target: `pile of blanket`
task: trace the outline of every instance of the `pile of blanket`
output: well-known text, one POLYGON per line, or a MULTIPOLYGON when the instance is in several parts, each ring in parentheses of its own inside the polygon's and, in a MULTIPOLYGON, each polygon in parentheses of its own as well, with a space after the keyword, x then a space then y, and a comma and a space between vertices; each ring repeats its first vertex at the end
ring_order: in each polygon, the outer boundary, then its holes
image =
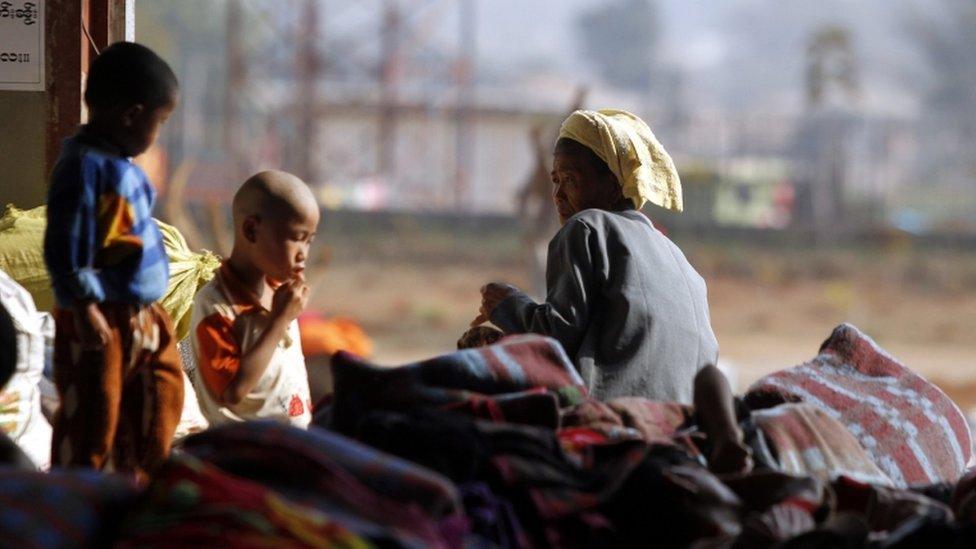
POLYGON ((783 402, 807 402, 842 423, 855 436, 871 458, 897 486, 919 485, 956 480, 972 456, 971 434, 964 416, 950 398, 937 387, 898 362, 878 347, 876 343, 852 326, 846 324, 838 327, 821 347, 820 354, 808 363, 770 375, 760 380, 749 389, 745 399, 755 407, 767 407, 783 402))
POLYGON ((594 546, 743 547, 968 547, 976 545, 976 473, 964 475, 972 447, 959 410, 933 386, 894 361, 854 327, 838 327, 814 361, 761 380, 744 396, 742 425, 758 466, 750 474, 718 477, 708 470, 693 408, 631 397, 602 403, 590 398, 562 348, 553 340, 531 336, 506 338, 488 347, 465 350, 398 368, 380 368, 345 352, 334 357, 335 399, 307 431, 264 421, 224 426, 190 436, 146 488, 123 479, 83 472, 0 473, 0 544, 48 547, 115 544, 120 546, 349 547, 589 547, 594 546), (858 405, 839 396, 859 394, 858 405), (909 457, 928 466, 913 470, 909 457), (875 416, 887 418, 888 424, 869 423, 875 416))

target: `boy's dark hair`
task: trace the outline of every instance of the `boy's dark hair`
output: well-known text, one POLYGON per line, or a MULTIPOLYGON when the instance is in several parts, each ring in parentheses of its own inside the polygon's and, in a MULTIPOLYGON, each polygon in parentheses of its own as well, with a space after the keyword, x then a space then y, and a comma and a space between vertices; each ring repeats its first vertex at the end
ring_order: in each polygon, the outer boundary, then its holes
POLYGON ((149 48, 132 42, 117 42, 102 51, 92 64, 88 76, 84 99, 91 110, 106 109, 119 106, 126 107, 140 103, 151 110, 172 102, 178 90, 178 80, 168 64, 149 48))

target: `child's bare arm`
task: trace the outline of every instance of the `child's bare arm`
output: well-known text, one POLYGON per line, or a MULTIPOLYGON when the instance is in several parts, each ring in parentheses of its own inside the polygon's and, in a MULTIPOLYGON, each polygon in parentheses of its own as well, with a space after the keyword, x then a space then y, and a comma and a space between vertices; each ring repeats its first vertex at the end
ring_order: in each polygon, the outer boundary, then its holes
POLYGON ((709 460, 709 466, 712 471, 719 473, 739 473, 748 472, 752 467, 751 453, 743 441, 743 433, 739 427, 735 412, 732 392, 725 377, 716 366, 708 364, 696 376, 694 383, 694 403, 701 426, 711 442, 713 450, 709 460))
POLYGON ((272 307, 270 323, 254 345, 241 356, 239 369, 222 394, 222 400, 229 404, 238 404, 252 390, 266 370, 278 343, 285 334, 289 325, 304 309, 308 301, 309 288, 301 281, 296 280, 284 284, 275 291, 272 307))

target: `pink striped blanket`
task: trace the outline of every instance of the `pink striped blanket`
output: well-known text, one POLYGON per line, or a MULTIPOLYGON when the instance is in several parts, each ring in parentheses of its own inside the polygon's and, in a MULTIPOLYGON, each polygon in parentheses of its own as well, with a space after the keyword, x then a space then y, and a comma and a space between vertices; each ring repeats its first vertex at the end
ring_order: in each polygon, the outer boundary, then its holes
POLYGON ((807 363, 766 376, 755 383, 746 394, 746 403, 753 408, 768 408, 783 402, 804 402, 818 407, 843 424, 854 436, 877 466, 899 487, 958 481, 972 456, 971 434, 964 416, 950 398, 937 387, 892 358, 870 338, 851 325, 844 324, 837 327, 821 347, 819 355, 807 363))

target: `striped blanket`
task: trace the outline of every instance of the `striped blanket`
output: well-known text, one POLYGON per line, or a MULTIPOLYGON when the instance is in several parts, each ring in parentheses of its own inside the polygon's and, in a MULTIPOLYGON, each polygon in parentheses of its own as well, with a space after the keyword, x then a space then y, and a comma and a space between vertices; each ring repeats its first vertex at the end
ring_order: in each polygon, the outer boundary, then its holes
MULTIPOLYGON (((554 396, 561 408, 583 402, 587 392, 582 380, 559 343, 553 339, 535 335, 508 337, 496 344, 487 347, 462 350, 419 362, 392 368, 375 366, 347 353, 339 352, 333 357, 332 368, 335 385, 333 427, 345 432, 351 431, 356 421, 370 410, 407 410, 418 407, 431 407, 461 410, 493 409, 492 416, 506 411, 505 395, 520 393, 527 397, 540 390, 554 396), (485 399, 491 400, 490 406, 481 406, 485 399)), ((503 418, 513 422, 539 424, 550 422, 554 412, 551 399, 521 398, 518 404, 524 405, 530 416, 535 409, 542 418, 503 418)), ((511 412, 520 407, 513 405, 506 409, 511 412)))
POLYGON ((357 533, 375 541, 396 540, 401 544, 429 547, 458 545, 447 539, 455 524, 464 522, 460 497, 455 486, 438 474, 335 433, 314 427, 304 430, 270 421, 252 421, 221 426, 187 438, 183 445, 183 451, 217 467, 227 473, 255 481, 295 502, 324 512, 357 533))
POLYGON ((49 473, 20 471, 4 467, 0 469, 0 547, 60 548, 65 547, 109 547, 124 519, 125 511, 139 500, 139 492, 135 484, 126 477, 102 474, 92 470, 56 470, 49 473))
POLYGON ((752 415, 752 419, 765 436, 776 457, 780 471, 799 476, 812 476, 828 482, 840 475, 873 484, 892 485, 887 475, 878 468, 852 434, 836 419, 820 408, 807 404, 784 404, 770 409, 756 411, 752 415))
POLYGON ((311 508, 296 504, 257 483, 228 474, 187 454, 176 454, 160 469, 145 497, 132 507, 112 547, 131 548, 204 547, 269 548, 331 547, 345 549, 369 549, 371 544, 328 515, 311 508))
POLYGON ((877 466, 899 487, 957 481, 972 456, 971 435, 964 416, 953 402, 938 388, 891 357, 872 340, 851 325, 844 324, 837 327, 821 347, 819 355, 807 363, 766 376, 755 383, 746 394, 746 402, 753 409, 771 407, 782 402, 804 402, 818 407, 847 427, 877 466))

